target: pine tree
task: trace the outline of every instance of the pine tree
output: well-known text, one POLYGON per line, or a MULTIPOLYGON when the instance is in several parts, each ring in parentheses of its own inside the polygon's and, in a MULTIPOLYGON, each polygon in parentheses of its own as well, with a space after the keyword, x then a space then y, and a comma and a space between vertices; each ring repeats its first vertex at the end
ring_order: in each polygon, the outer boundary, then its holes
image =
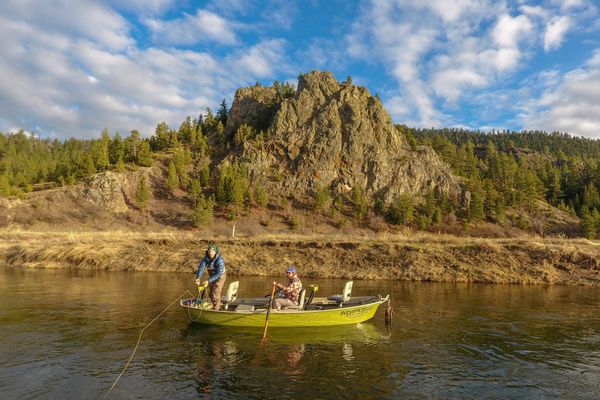
POLYGON ((217 111, 216 118, 220 120, 223 125, 227 124, 228 113, 228 109, 226 99, 224 98, 221 103, 220 106, 219 110, 217 111))
POLYGON ((91 157, 94 164, 96 170, 104 170, 109 165, 108 152, 107 146, 105 146, 105 140, 103 139, 90 140, 87 152, 91 157))
POLYGON ((201 189, 200 181, 197 179, 190 179, 189 189, 189 193, 193 200, 197 201, 198 197, 201 193, 202 187, 201 189))
POLYGON ((361 187, 357 185, 355 185, 352 190, 352 201, 354 208, 356 216, 359 220, 363 220, 366 216, 368 207, 367 199, 366 201, 363 191, 361 187))
POLYGON ((174 162, 171 160, 169 163, 166 183, 167 185, 170 189, 174 189, 178 187, 179 183, 179 181, 176 168, 174 162))
POLYGON ((467 218, 469 222, 474 222, 477 226, 477 223, 484 219, 484 200, 481 192, 473 192, 471 197, 471 201, 469 205, 468 214, 467 218))
POLYGON ((207 225, 212 221, 214 213, 214 200, 212 196, 206 199, 201 193, 198 198, 196 206, 194 210, 193 221, 194 227, 199 227, 207 225))
POLYGON ((119 161, 124 162, 125 151, 124 147, 123 142, 119 133, 117 132, 111 141, 109 145, 109 160, 112 165, 117 165, 119 161))
POLYGON ((155 134, 152 139, 151 145, 153 151, 159 151, 167 149, 169 147, 170 137, 170 130, 166 122, 163 121, 157 125, 155 130, 155 134))
POLYGON ((268 199, 268 194, 264 187, 261 185, 256 185, 255 193, 255 197, 257 202, 259 206, 264 208, 267 207, 269 198, 268 199))
POLYGON ((138 184, 135 197, 136 203, 138 207, 142 210, 146 210, 148 206, 150 195, 150 193, 145 176, 142 176, 138 184))
POLYGON ((327 212, 330 206, 331 202, 331 194, 327 188, 319 185, 316 190, 314 198, 314 210, 317 211, 327 212))
POLYGON ((144 166, 148 167, 152 165, 153 162, 152 157, 152 153, 150 145, 147 140, 143 140, 140 144, 136 162, 137 165, 144 166))
POLYGON ((210 171, 208 163, 204 163, 201 168, 199 172, 199 178, 201 186, 204 187, 208 186, 210 179, 210 171))
POLYGON ((248 175, 247 168, 241 163, 236 162, 232 164, 226 163, 221 167, 216 193, 218 201, 223 204, 232 204, 240 207, 244 202, 249 188, 248 175))
POLYGON ((222 145, 226 143, 226 140, 224 132, 224 126, 220 120, 218 120, 216 124, 214 129, 218 143, 222 145))
POLYGON ((127 151, 128 159, 132 160, 139 165, 137 161, 138 159, 138 153, 140 149, 141 142, 142 144, 141 135, 139 131, 134 129, 130 132, 130 136, 127 139, 127 151))
POLYGON ((250 139, 254 136, 253 128, 246 124, 242 124, 237 130, 235 133, 234 138, 234 143, 237 145, 241 144, 250 139))
POLYGON ((581 212, 580 225, 580 234, 584 237, 590 239, 595 239, 596 235, 596 232, 598 228, 598 222, 594 215, 589 211, 588 207, 584 205, 581 209, 580 214, 581 212))
POLYGON ((190 116, 188 116, 184 122, 180 125, 178 133, 179 141, 183 143, 193 144, 195 141, 195 134, 193 124, 190 116))
POLYGON ((12 190, 11 186, 9 182, 8 176, 4 175, 0 175, 0 196, 7 197, 8 197, 12 194, 12 190))
POLYGON ((179 145, 174 151, 173 160, 176 171, 178 176, 179 184, 184 190, 187 186, 189 178, 188 175, 184 149, 179 145))
POLYGON ((106 170, 109 166, 110 164, 108 150, 108 143, 110 143, 103 140, 100 144, 98 157, 96 161, 96 165, 97 169, 101 171, 106 170))
POLYGON ((119 172, 123 172, 124 171, 126 167, 124 162, 122 158, 119 158, 116 163, 115 165, 115 169, 119 172))
POLYGON ((92 175, 96 173, 97 171, 91 154, 87 153, 83 160, 83 162, 82 166, 80 170, 80 177, 83 177, 92 175))
POLYGON ((592 209, 600 210, 600 195, 594 183, 590 182, 584 187, 583 202, 582 204, 588 207, 589 210, 594 210, 592 209))
POLYGON ((400 196, 398 200, 388 209, 387 217, 390 222, 397 225, 407 225, 412 223, 414 219, 414 206, 413 199, 408 195, 404 195, 406 194, 400 196))
POLYGON ((204 157, 207 155, 208 151, 208 143, 207 139, 204 135, 199 127, 199 131, 196 139, 194 148, 200 158, 204 157))

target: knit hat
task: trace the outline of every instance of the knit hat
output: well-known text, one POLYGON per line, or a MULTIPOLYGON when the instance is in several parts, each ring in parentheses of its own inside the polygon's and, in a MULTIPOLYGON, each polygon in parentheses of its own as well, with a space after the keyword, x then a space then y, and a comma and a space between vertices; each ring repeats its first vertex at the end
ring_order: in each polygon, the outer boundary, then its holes
POLYGON ((292 265, 287 268, 286 272, 296 273, 297 271, 296 267, 292 265))
POLYGON ((215 244, 210 244, 207 251, 215 251, 213 252, 218 253, 219 251, 219 249, 217 245, 215 244))

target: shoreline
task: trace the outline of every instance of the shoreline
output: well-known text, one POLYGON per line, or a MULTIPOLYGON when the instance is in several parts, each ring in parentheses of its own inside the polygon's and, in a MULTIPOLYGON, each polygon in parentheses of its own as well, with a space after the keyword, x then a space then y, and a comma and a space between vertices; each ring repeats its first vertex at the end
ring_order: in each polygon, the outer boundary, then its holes
MULTIPOLYGON (((257 237, 215 238, 225 259, 228 273, 243 276, 277 275, 285 265, 293 264, 299 267, 301 275, 308 278, 376 279, 394 280, 479 283, 549 284, 600 286, 600 247, 585 239, 540 238, 532 237, 496 239, 415 233, 408 235, 336 236, 279 235, 275 234, 257 237)), ((103 232, 48 232, 23 230, 14 232, 0 231, 0 263, 15 268, 33 268, 122 271, 194 272, 205 248, 212 238, 193 232, 143 232, 125 231, 103 232)))

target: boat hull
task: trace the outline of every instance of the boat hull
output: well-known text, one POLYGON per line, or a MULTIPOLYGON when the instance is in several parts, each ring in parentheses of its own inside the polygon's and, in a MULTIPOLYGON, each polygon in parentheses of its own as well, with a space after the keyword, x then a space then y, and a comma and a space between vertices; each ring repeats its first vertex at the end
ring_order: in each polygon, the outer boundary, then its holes
MULTIPOLYGON (((389 296, 370 303, 319 310, 272 310, 269 317, 269 327, 306 327, 329 326, 355 324, 363 322, 373 318, 379 306, 387 301, 389 296)), ((186 310, 191 321, 202 324, 214 325, 248 327, 264 327, 267 309, 247 311, 230 311, 222 310, 216 311, 209 308, 198 307, 189 304, 191 299, 181 300, 181 306, 186 310)))

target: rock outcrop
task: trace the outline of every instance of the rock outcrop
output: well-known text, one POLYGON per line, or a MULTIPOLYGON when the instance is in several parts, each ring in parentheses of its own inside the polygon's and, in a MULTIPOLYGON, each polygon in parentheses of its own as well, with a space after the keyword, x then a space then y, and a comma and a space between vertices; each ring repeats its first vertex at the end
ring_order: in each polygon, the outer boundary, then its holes
POLYGON ((128 211, 128 207, 125 201, 121 185, 114 173, 108 171, 103 173, 94 175, 87 180, 82 187, 74 190, 80 190, 80 194, 77 196, 101 208, 106 211, 119 212, 124 212, 128 211))
POLYGON ((242 123, 250 123, 255 129, 259 130, 268 128, 271 122, 276 106, 276 92, 272 87, 256 86, 241 88, 236 91, 232 108, 228 116, 225 132, 228 136, 234 133, 242 123))
MULTIPOLYGON (((240 157, 247 162, 253 179, 261 182, 267 187, 287 195, 299 198, 312 194, 317 187, 327 187, 334 193, 344 193, 359 185, 368 196, 377 196, 386 203, 393 202, 400 194, 421 195, 431 190, 445 193, 456 199, 461 193, 461 188, 447 166, 437 156, 431 148, 420 147, 415 150, 410 149, 405 139, 394 127, 390 116, 377 97, 371 96, 368 89, 337 81, 331 72, 314 72, 300 76, 295 95, 276 104, 270 125, 268 139, 263 141, 246 142, 240 157)), ((259 105, 272 104, 274 93, 263 87, 239 89, 236 94, 227 126, 231 130, 243 123, 255 126, 265 121, 255 120, 255 115, 261 115, 259 105), (258 107, 253 111, 252 104, 258 107)))

